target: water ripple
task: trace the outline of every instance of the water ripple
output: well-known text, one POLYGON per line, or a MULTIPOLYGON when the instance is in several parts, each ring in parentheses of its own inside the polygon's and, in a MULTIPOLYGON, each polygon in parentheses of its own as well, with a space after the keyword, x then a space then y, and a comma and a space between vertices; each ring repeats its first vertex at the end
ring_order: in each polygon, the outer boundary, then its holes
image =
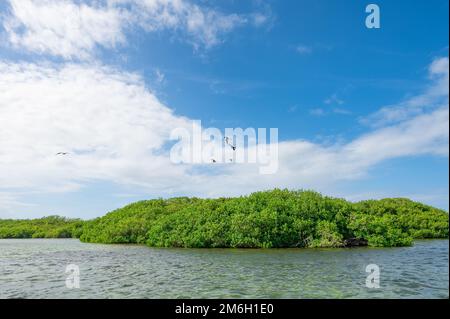
POLYGON ((381 249, 366 248, 344 249, 276 249, 267 250, 223 249, 160 249, 137 246, 83 244, 76 240, 0 240, 0 298, 449 298, 448 241, 442 240, 417 241, 414 247, 381 249), (365 267, 373 262, 381 268, 380 289, 368 289, 365 285, 366 276, 365 267), (65 282, 67 276, 65 269, 68 264, 77 264, 80 269, 80 289, 66 289, 65 282))

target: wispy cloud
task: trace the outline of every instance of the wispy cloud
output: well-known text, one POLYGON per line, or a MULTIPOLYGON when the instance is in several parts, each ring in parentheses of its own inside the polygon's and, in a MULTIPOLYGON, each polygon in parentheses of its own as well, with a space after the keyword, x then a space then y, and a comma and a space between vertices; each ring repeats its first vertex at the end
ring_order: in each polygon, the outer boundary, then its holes
POLYGON ((342 108, 333 108, 332 111, 333 113, 343 115, 351 115, 352 113, 352 112, 346 109, 342 108))
POLYGON ((436 58, 429 67, 428 72, 431 83, 424 92, 407 99, 397 104, 383 107, 375 113, 362 119, 362 123, 376 127, 399 122, 437 108, 448 106, 449 100, 449 57, 436 58))
POLYGON ((165 83, 166 79, 165 75, 160 69, 156 69, 155 72, 155 79, 156 83, 160 84, 160 85, 165 83))
MULTIPOLYGON (((373 167, 386 160, 402 157, 420 155, 448 156, 449 122, 448 103, 397 122, 374 129, 350 141, 325 146, 305 140, 284 141, 279 143, 279 171, 273 175, 260 175, 257 166, 247 165, 234 165, 218 170, 192 169, 191 165, 175 165, 170 162, 165 146, 169 141, 170 130, 177 127, 190 127, 191 123, 188 119, 175 114, 147 89, 145 83, 138 75, 102 66, 67 64, 63 65, 16 63, 0 63, 0 168, 0 191, 12 195, 29 191, 52 192, 74 191, 83 186, 98 181, 110 182, 137 188, 158 196, 169 195, 173 193, 204 196, 234 195, 273 187, 308 188, 322 189, 338 182, 361 178, 367 175, 373 167), (65 157, 54 156, 59 151, 68 151, 71 156, 65 157)), ((3 203, 21 202, 23 198, 7 196, 3 203)), ((428 90, 439 90, 439 82, 434 81, 428 90)))
MULTIPOLYGON (((99 181, 129 186, 131 194, 137 188, 158 196, 177 194, 207 196, 234 195, 274 187, 307 188, 322 188, 339 182, 365 177, 377 164, 390 159, 417 155, 448 156, 449 132, 448 86, 449 82, 448 57, 435 59, 429 67, 429 84, 423 92, 394 105, 385 107, 363 120, 372 125, 365 134, 345 142, 341 141, 328 145, 305 140, 292 140, 279 143, 279 171, 273 175, 259 175, 258 167, 250 165, 231 165, 223 169, 194 169, 189 165, 175 165, 170 162, 166 148, 172 128, 191 126, 190 119, 177 114, 157 98, 138 74, 104 66, 94 58, 98 49, 112 49, 127 44, 127 34, 138 29, 147 32, 169 32, 182 41, 187 41, 197 50, 210 48, 224 42, 230 32, 244 26, 260 27, 271 21, 268 12, 226 13, 206 5, 186 0, 8 0, 9 7, 1 22, 10 44, 18 49, 64 59, 62 64, 44 63, 0 62, 0 204, 2 214, 25 204, 21 194, 35 191, 52 193, 75 191, 82 187, 99 181), (56 152, 69 152, 71 156, 57 157, 56 152), (86 60, 82 63, 73 63, 77 60, 86 60)), ((328 107, 312 109, 310 115, 348 114, 341 97, 335 93, 323 101, 328 107)), ((267 84, 219 81, 207 81, 210 89, 220 93, 258 87, 267 84)), ((154 75, 156 83, 163 83, 166 75, 157 68, 154 75)), ((298 53, 309 54, 314 49, 310 46, 297 46, 298 53)))
POLYGON ((351 115, 352 113, 351 111, 341 108, 333 108, 329 110, 328 109, 320 108, 312 108, 314 109, 310 109, 309 114, 315 116, 325 116, 334 114, 339 115, 351 115))
POLYGON ((28 208, 35 206, 35 205, 29 203, 23 202, 19 199, 20 195, 8 192, 1 192, 0 190, 0 218, 17 218, 17 209, 18 207, 23 208, 28 208))
POLYGON ((4 18, 3 27, 7 34, 9 41, 14 47, 27 49, 28 51, 59 56, 66 59, 75 58, 85 59, 89 58, 97 47, 112 48, 119 44, 125 43, 124 27, 131 17, 129 13, 119 8, 99 5, 91 5, 65 0, 8 0, 10 5, 9 12, 4 18))
POLYGON ((309 55, 314 53, 325 52, 331 51, 334 48, 330 45, 326 45, 319 43, 315 43, 313 44, 299 44, 292 46, 296 53, 300 55, 309 55))
POLYGON ((188 0, 102 0, 98 1, 52 0, 9 0, 9 10, 3 20, 3 27, 12 46, 41 54, 47 54, 69 59, 90 59, 95 55, 95 51, 100 48, 110 49, 126 43, 126 35, 137 27, 147 32, 170 31, 192 44, 196 50, 210 48, 223 42, 226 34, 239 27, 248 26, 259 27, 270 21, 270 17, 264 12, 253 12, 242 14, 234 13, 226 14, 204 5, 195 4, 188 0))
POLYGON ((189 74, 181 73, 177 71, 172 71, 171 73, 183 80, 197 83, 209 89, 212 93, 220 95, 225 94, 230 95, 236 95, 245 92, 262 89, 267 89, 272 87, 268 82, 257 80, 250 79, 246 79, 241 77, 231 78, 225 78, 201 75, 197 74, 189 74))
POLYGON ((304 55, 306 54, 310 54, 314 51, 313 50, 311 46, 301 45, 297 45, 295 49, 297 53, 304 55))
POLYGON ((332 95, 324 100, 324 103, 328 105, 333 104, 339 105, 343 105, 344 103, 344 101, 343 100, 339 98, 337 94, 332 94, 332 95))
POLYGON ((314 108, 309 111, 310 115, 317 116, 325 116, 327 113, 324 109, 320 108, 314 108))

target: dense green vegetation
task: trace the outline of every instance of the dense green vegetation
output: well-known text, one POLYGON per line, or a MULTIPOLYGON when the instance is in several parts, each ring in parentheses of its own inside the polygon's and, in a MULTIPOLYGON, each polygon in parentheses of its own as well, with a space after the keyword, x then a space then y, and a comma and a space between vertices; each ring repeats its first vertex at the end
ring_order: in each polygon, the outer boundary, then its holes
POLYGON ((75 219, 69 219, 57 216, 44 217, 44 218, 28 220, 0 220, 0 238, 66 238, 79 237, 81 234, 83 223, 81 220, 75 219))
POLYGON ((83 242, 104 243, 136 243, 159 247, 240 247, 245 248, 296 247, 340 247, 345 245, 347 239, 356 238, 367 240, 368 245, 382 247, 411 245, 414 238, 448 238, 448 213, 444 211, 406 199, 394 199, 372 200, 354 203, 341 199, 326 197, 311 191, 276 190, 259 192, 244 197, 211 199, 185 198, 161 199, 137 202, 90 221, 69 220, 53 217, 45 219, 28 221, 0 221, 0 238, 11 237, 79 237, 83 242))
POLYGON ((411 245, 414 238, 448 238, 448 214, 444 211, 406 199, 392 199, 374 200, 352 203, 345 200, 327 197, 312 191, 275 190, 254 193, 249 196, 234 198, 204 199, 192 198, 177 198, 166 200, 154 200, 138 202, 112 212, 103 217, 87 222, 83 229, 81 240, 86 242, 109 243, 138 243, 161 247, 335 247, 343 246, 348 238, 362 238, 367 240, 370 246, 404 246, 411 245))

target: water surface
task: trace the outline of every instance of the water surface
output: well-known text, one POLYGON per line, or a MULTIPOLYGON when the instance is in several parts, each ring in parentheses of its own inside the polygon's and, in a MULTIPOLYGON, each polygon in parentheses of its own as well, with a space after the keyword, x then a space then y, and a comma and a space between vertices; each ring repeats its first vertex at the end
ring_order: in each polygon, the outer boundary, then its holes
POLYGON ((449 252, 447 240, 435 240, 417 241, 413 247, 395 248, 309 249, 272 249, 260 250, 238 249, 161 249, 132 245, 111 245, 87 244, 71 239, 46 239, 12 240, 0 240, 0 298, 449 298, 449 252), (66 288, 66 267, 69 263, 78 265, 80 272, 80 289, 70 289, 66 288), (366 287, 366 267, 370 264, 377 264, 380 269, 380 289, 370 289, 366 287))

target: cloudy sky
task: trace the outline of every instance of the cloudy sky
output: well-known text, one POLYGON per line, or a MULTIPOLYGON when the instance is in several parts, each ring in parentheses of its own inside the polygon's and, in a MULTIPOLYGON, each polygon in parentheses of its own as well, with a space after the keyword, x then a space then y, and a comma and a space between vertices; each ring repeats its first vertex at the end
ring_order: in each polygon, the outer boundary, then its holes
POLYGON ((92 218, 136 200, 172 196, 231 196, 277 187, 294 189, 305 188, 353 200, 387 197, 407 197, 437 206, 448 210, 448 190, 449 116, 448 1, 378 1, 381 11, 381 29, 366 29, 365 1, 323 0, 296 1, 116 0, 0 0, 0 218, 28 218, 56 214, 73 217, 92 218), (229 128, 279 128, 279 168, 276 174, 262 176, 254 165, 177 165, 169 160, 170 133, 174 128, 190 127, 192 120, 201 120, 204 127, 229 128), (54 156, 59 152, 68 152, 69 156, 54 156))

